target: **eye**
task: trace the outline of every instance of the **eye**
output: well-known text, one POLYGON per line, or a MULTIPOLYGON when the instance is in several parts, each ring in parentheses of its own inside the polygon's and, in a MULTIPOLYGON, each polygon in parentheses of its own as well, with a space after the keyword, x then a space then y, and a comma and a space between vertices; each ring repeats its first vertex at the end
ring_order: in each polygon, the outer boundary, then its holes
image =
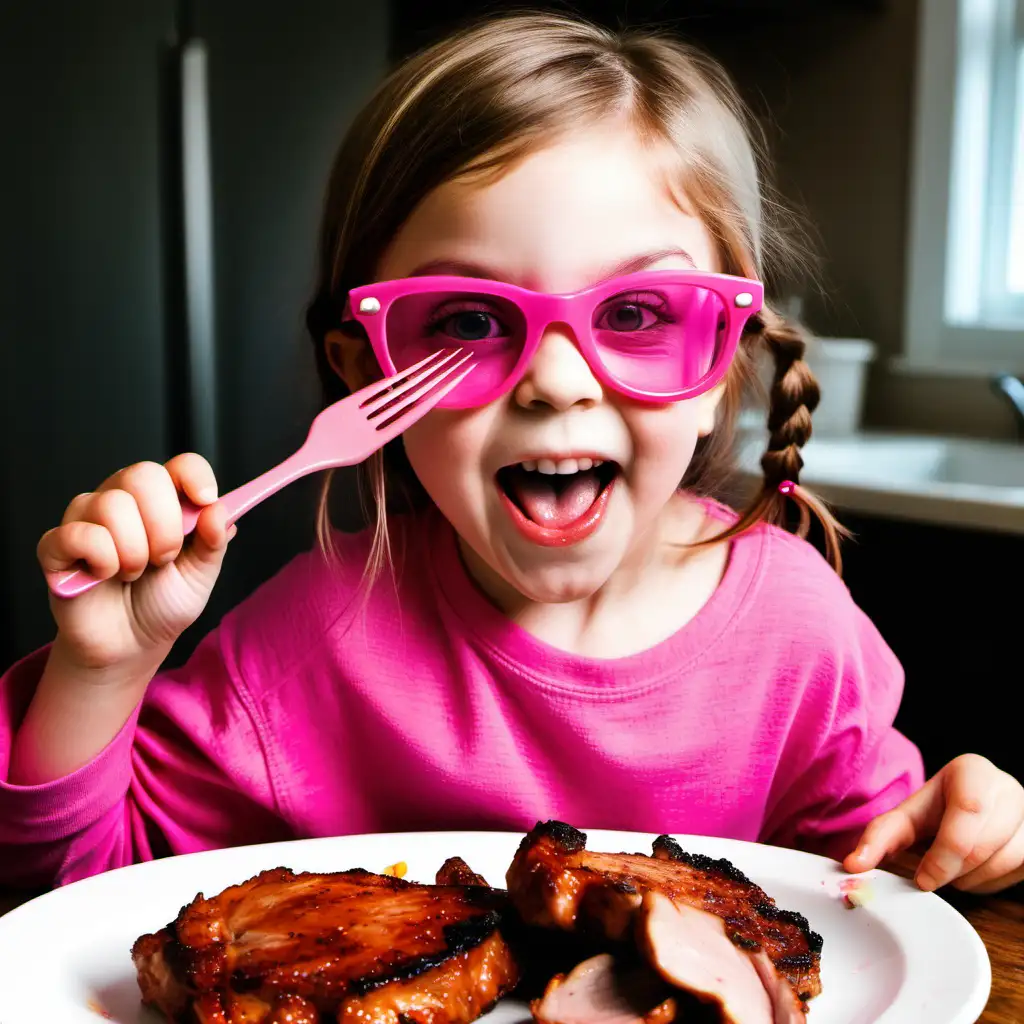
POLYGON ((503 333, 500 322, 493 315, 480 311, 465 311, 448 316, 440 326, 443 331, 459 341, 477 341, 499 336, 503 333))
POLYGON ((459 306, 452 303, 446 303, 434 312, 427 326, 428 334, 442 334, 457 342, 468 343, 507 337, 510 333, 504 322, 493 312, 473 306, 459 306))
POLYGON ((657 321, 657 317, 649 310, 637 304, 627 303, 606 310, 602 317, 602 321, 598 326, 614 331, 625 332, 634 332, 642 330, 650 326, 657 321))
POLYGON ((656 294, 619 295, 607 302, 599 309, 595 324, 595 329, 627 334, 633 334, 650 330, 665 322, 668 311, 663 298, 656 294))

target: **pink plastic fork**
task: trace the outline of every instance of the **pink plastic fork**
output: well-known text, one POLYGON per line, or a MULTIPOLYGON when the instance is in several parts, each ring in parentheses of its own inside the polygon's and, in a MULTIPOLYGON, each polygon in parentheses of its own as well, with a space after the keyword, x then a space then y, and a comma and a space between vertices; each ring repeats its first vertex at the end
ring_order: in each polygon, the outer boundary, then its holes
MULTIPOLYGON (((435 353, 404 371, 367 387, 331 405, 315 418, 305 441, 298 451, 273 468, 221 497, 228 512, 227 523, 232 523, 265 499, 301 477, 317 471, 360 463, 421 418, 465 378, 474 368, 469 354, 457 358, 462 350, 435 353)), ((65 569, 46 572, 48 587, 58 597, 71 598, 85 593, 101 582, 85 568, 65 569)), ((184 535, 194 531, 201 509, 181 496, 184 535)))

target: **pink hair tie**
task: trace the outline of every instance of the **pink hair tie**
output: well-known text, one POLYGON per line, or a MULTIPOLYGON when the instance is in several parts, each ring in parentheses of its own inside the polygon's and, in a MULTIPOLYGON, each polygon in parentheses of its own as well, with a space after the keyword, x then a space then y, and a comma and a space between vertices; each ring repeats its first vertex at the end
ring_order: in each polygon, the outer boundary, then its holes
POLYGON ((778 489, 779 493, 785 496, 789 496, 793 494, 797 486, 795 482, 791 480, 786 480, 779 484, 778 489))

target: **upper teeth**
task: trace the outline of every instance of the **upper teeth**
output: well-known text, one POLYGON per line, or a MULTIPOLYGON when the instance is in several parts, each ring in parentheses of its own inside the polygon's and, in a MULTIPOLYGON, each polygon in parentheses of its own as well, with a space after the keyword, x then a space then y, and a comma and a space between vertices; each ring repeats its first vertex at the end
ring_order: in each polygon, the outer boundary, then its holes
POLYGON ((523 469, 530 472, 537 471, 543 474, 551 475, 558 474, 566 475, 595 468, 603 464, 604 460, 585 457, 577 459, 564 459, 556 461, 551 459, 526 460, 521 463, 523 469))

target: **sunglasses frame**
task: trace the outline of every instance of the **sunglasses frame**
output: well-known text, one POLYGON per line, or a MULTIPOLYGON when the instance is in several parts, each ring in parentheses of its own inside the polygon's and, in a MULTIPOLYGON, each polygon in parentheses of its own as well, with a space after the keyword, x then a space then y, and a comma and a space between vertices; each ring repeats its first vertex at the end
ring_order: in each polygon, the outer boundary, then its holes
POLYGON ((567 326, 592 372, 601 383, 633 399, 644 402, 662 404, 695 397, 718 385, 732 363, 742 332, 749 318, 760 312, 763 304, 763 284, 754 279, 696 270, 652 270, 614 277, 574 293, 554 294, 540 293, 501 281, 452 275, 427 275, 382 281, 351 289, 345 311, 345 320, 356 320, 365 330, 376 358, 386 377, 398 372, 390 354, 386 336, 387 314, 395 300, 416 294, 453 292, 469 296, 476 294, 502 299, 517 306, 525 319, 525 337, 519 359, 504 381, 470 402, 459 401, 457 390, 438 405, 448 408, 480 407, 509 392, 523 377, 547 330, 555 323, 567 326), (618 379, 605 367, 593 337, 592 317, 595 309, 607 300, 625 292, 645 290, 668 284, 693 286, 710 291, 720 299, 726 320, 725 337, 718 359, 697 383, 661 394, 636 388, 618 379))

